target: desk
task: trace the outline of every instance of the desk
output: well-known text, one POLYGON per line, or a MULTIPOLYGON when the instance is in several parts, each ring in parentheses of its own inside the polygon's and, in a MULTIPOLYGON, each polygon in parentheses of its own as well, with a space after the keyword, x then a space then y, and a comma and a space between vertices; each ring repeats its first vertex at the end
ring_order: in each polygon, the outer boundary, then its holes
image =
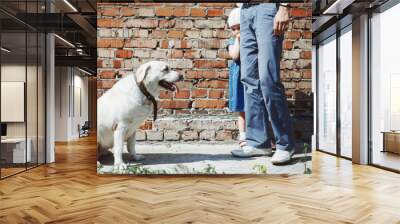
POLYGON ((400 154, 400 131, 385 131, 380 133, 384 134, 383 135, 383 148, 382 152, 390 152, 398 154, 400 154))
POLYGON ((30 138, 29 137, 25 143, 25 138, 4 138, 6 139, 1 139, 1 159, 5 160, 5 163, 22 163, 31 162, 31 145, 32 143, 30 138), (28 143, 26 148, 26 152, 25 153, 25 148, 26 142, 28 143))

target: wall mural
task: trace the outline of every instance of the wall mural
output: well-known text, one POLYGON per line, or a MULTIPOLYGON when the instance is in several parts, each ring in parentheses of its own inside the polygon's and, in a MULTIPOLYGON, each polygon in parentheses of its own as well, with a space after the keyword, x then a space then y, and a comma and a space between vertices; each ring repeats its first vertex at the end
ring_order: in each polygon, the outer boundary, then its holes
POLYGON ((98 22, 97 39, 98 67, 97 86, 98 90, 97 123, 98 158, 97 169, 99 174, 311 174, 311 136, 313 132, 313 116, 311 86, 311 3, 288 7, 271 3, 259 4, 209 3, 98 3, 98 22), (277 14, 282 16, 280 25, 274 31, 274 19, 277 14), (252 28, 266 30, 259 33, 252 28), (259 18, 257 23, 253 23, 255 17, 259 18))

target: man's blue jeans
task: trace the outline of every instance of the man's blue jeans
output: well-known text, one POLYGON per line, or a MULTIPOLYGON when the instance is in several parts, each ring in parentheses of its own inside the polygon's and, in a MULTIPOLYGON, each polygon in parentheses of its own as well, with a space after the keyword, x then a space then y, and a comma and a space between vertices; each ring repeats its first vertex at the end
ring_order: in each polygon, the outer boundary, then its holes
POLYGON ((246 141, 248 145, 258 148, 270 148, 273 136, 269 136, 267 131, 270 122, 275 136, 277 150, 294 150, 294 145, 293 128, 285 94, 284 87, 280 80, 280 62, 282 50, 283 35, 277 36, 273 34, 273 24, 275 15, 277 12, 277 7, 275 3, 266 3, 249 6, 244 5, 241 11, 240 38, 241 80, 245 88, 246 137, 246 141))

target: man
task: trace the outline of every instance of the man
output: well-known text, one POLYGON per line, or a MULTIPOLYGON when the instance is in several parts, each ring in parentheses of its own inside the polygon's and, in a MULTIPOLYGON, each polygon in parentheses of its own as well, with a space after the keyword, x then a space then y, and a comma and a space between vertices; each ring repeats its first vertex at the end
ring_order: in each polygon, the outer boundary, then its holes
POLYGON ((246 145, 237 150, 233 150, 232 154, 237 157, 272 156, 271 139, 275 137, 276 143, 276 151, 271 159, 272 164, 281 164, 289 161, 294 152, 294 142, 292 122, 287 104, 284 87, 280 80, 280 62, 282 50, 283 36, 284 32, 287 28, 289 20, 289 6, 285 4, 265 3, 261 4, 257 3, 243 3, 241 11, 241 41, 240 46, 241 72, 241 79, 245 88, 246 137, 246 145), (269 136, 267 131, 270 122, 275 136, 269 136))

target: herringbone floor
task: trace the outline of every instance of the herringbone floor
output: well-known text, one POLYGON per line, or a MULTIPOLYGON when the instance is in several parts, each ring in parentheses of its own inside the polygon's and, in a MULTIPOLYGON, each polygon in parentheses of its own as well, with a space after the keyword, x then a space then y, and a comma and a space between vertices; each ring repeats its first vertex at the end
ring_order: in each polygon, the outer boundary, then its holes
POLYGON ((57 160, 55 164, 40 167, 7 179, 0 181, 0 223, 153 223, 292 223, 370 223, 377 224, 400 223, 400 175, 367 166, 353 165, 348 161, 320 153, 314 153, 313 162, 313 174, 309 176, 268 176, 194 177, 141 177, 115 176, 99 177, 96 173, 96 144, 94 138, 87 138, 78 142, 57 145, 57 160))

